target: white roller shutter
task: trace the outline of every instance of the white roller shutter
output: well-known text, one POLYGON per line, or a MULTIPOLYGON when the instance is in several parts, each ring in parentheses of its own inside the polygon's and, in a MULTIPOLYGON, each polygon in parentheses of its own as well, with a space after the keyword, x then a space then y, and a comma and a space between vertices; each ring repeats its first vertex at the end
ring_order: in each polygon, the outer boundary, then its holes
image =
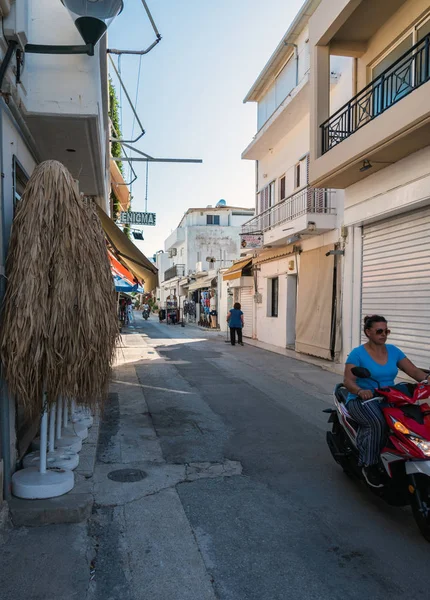
POLYGON ((254 302, 253 295, 253 287, 245 287, 240 289, 240 299, 241 309, 244 314, 244 321, 243 336, 252 338, 253 307, 254 302))
POLYGON ((384 315, 392 332, 388 342, 401 348, 418 367, 430 368, 430 208, 426 208, 363 227, 362 315, 379 314, 384 315))

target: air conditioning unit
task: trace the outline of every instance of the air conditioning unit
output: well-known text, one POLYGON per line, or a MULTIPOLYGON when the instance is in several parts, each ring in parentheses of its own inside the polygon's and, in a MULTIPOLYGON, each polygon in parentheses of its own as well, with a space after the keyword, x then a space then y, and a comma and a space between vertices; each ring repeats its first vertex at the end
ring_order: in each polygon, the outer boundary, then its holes
POLYGON ((8 16, 4 20, 4 34, 6 39, 16 41, 23 52, 28 41, 29 16, 28 7, 28 2, 24 2, 21 0, 15 0, 15 2, 11 3, 10 12, 8 16))

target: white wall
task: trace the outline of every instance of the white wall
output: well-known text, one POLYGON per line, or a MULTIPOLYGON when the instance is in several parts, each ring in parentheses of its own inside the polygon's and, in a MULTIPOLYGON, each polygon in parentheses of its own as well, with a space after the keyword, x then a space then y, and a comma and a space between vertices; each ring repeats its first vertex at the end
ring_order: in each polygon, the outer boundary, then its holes
MULTIPOLYGON (((3 216, 5 227, 5 239, 2 238, 2 231, 0 226, 0 240, 2 246, 0 267, 4 268, 3 245, 9 237, 14 213, 13 167, 13 157, 16 156, 26 173, 30 176, 36 164, 21 135, 18 128, 13 120, 6 110, 1 109, 1 125, 2 139, 0 140, 1 146, 1 171, 3 175, 1 188, 2 192, 0 206, 3 211, 3 216)), ((11 397, 9 404, 10 422, 10 437, 11 467, 14 468, 16 460, 15 404, 11 397)))
POLYGON ((352 58, 337 56, 330 56, 330 71, 338 76, 338 77, 335 81, 333 77, 330 87, 330 114, 332 114, 344 105, 352 98, 355 93, 354 88, 354 59, 352 58))
POLYGON ((294 260, 294 256, 287 257, 261 264, 257 282, 258 290, 262 297, 262 302, 254 305, 256 312, 256 330, 253 337, 263 342, 280 347, 285 348, 287 343, 287 281, 288 263, 292 260, 294 260), (268 307, 270 300, 268 291, 269 279, 277 276, 279 278, 278 297, 278 317, 272 317, 268 316, 268 307))
POLYGON ((232 262, 240 257, 240 227, 199 226, 188 227, 186 233, 187 261, 188 271, 195 272, 197 262, 202 262, 204 270, 208 270, 210 266, 206 261, 207 256, 216 258, 215 267, 219 268, 231 266, 232 262))
MULTIPOLYGON (((38 112, 46 114, 55 114, 98 115, 101 105, 101 87, 99 61, 99 45, 97 45, 94 58, 83 55, 54 55, 26 54, 25 75, 27 79, 27 96, 25 103, 28 112, 38 112)), ((60 1, 52 0, 27 0, 29 5, 29 41, 34 44, 69 44, 82 45, 83 41, 68 12, 60 1)))
POLYGON ((362 223, 381 218, 418 207, 424 203, 430 203, 430 145, 356 183, 345 190, 345 223, 349 225, 362 223))

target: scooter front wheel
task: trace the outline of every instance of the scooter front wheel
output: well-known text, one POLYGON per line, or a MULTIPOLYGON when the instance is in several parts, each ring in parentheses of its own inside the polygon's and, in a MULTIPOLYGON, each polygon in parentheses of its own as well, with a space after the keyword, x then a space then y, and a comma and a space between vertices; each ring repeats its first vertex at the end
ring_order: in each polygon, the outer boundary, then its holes
POLYGON ((422 475, 415 475, 410 484, 409 483, 410 501, 414 517, 417 525, 421 533, 426 540, 430 543, 430 483, 427 477, 422 475))

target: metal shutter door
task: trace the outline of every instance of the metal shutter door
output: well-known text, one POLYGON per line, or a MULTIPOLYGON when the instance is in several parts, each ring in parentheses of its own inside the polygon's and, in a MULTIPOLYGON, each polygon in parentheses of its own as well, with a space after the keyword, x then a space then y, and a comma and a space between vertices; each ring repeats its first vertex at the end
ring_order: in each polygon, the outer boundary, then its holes
POLYGON ((252 338, 253 305, 254 304, 253 295, 253 287, 247 287, 245 288, 240 288, 240 299, 241 309, 244 314, 244 321, 243 336, 252 338))
POLYGON ((401 348, 417 366, 425 368, 430 367, 430 346, 429 342, 430 316, 430 209, 426 208, 363 227, 362 315, 379 314, 385 316, 392 331, 389 342, 401 348))

